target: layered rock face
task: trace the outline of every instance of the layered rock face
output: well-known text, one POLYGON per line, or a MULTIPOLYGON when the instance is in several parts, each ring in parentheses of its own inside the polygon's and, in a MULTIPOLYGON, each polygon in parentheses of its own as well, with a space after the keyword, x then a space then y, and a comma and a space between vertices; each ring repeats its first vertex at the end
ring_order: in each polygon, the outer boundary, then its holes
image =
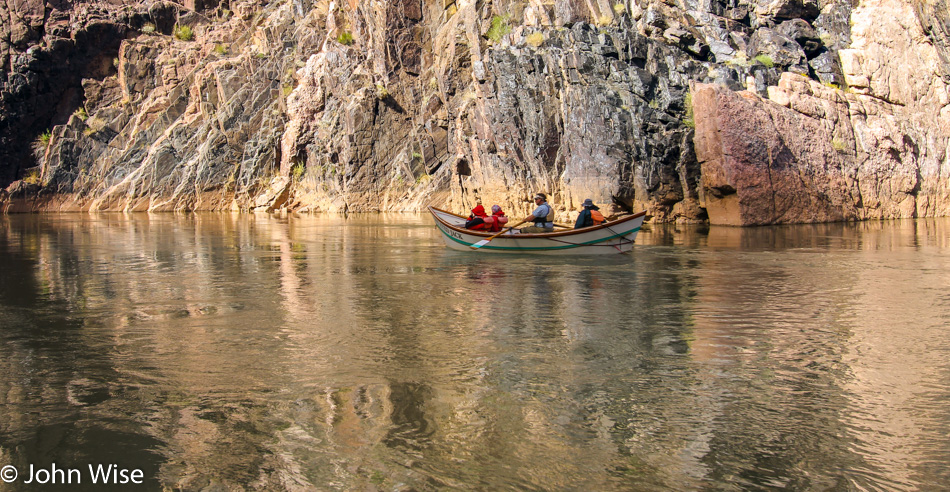
POLYGON ((863 2, 852 15, 859 20, 852 32, 852 48, 839 51, 846 83, 844 90, 789 73, 783 74, 778 86, 769 88, 768 99, 706 85, 697 85, 694 98, 697 128, 695 142, 698 157, 702 164, 702 202, 713 224, 751 225, 777 223, 821 222, 950 215, 950 158, 947 147, 950 136, 950 115, 945 54, 934 47, 946 43, 945 30, 929 44, 918 24, 911 5, 895 1, 863 2))
POLYGON ((0 185, 19 178, 0 198, 6 210, 187 210, 418 211, 431 204, 463 212, 479 200, 504 206, 512 216, 528 212, 532 193, 546 191, 563 217, 587 198, 618 211, 646 209, 654 220, 750 224, 932 215, 947 213, 947 5, 875 0, 852 10, 849 3, 803 1, 679 3, 675 2, 393 0, 368 2, 285 1, 278 2, 98 4, 42 5, 25 14, 21 3, 6 3, 3 56, 0 185), (51 19, 69 18, 54 39, 51 19), (52 129, 48 140, 29 145, 44 128, 52 129), (110 32, 91 43, 89 32, 110 32), (887 32, 871 34, 886 18, 887 32), (70 64, 38 62, 61 57, 70 64))
POLYGON ((75 4, 66 1, 46 2, 39 0, 0 0, 0 186, 7 186, 13 179, 25 177, 28 168, 38 164, 32 153, 31 144, 41 133, 67 121, 69 115, 82 105, 84 97, 81 82, 84 77, 102 79, 114 72, 113 59, 122 41, 130 31, 129 27, 141 23, 142 14, 110 4, 75 4))

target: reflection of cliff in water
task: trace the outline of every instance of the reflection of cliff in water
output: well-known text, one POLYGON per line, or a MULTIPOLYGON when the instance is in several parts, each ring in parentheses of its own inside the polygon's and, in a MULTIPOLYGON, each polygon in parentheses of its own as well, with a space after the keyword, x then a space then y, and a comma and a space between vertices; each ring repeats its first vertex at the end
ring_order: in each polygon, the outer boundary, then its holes
MULTIPOLYGON (((55 462, 60 468, 72 464, 84 471, 88 463, 120 463, 123 468, 141 469, 151 489, 157 486, 155 478, 162 459, 157 451, 162 442, 150 435, 146 422, 129 416, 151 411, 148 403, 128 396, 136 394, 136 385, 124 377, 112 351, 105 347, 94 307, 88 316, 80 314, 88 307, 116 297, 111 283, 86 282, 84 259, 72 249, 58 247, 61 241, 83 231, 43 223, 24 230, 9 224, 22 218, 3 219, 0 235, 0 279, 0 391, 0 464, 16 466, 24 482, 30 466, 48 468, 55 462)), ((70 484, 72 490, 94 490, 86 475, 85 483, 70 484)), ((45 487, 35 482, 31 485, 20 484, 18 490, 38 490, 45 487)))
POLYGON ((834 488, 933 483, 935 460, 950 454, 939 441, 939 402, 947 402, 947 365, 918 342, 949 352, 938 330, 948 311, 946 264, 934 250, 948 247, 947 221, 811 225, 761 228, 654 229, 641 233, 633 255, 607 259, 469 255, 446 251, 432 224, 417 216, 334 217, 277 219, 227 215, 77 216, 3 218, 0 241, 4 282, 0 283, 0 395, 3 399, 0 461, 21 464, 46 459, 60 463, 115 462, 142 468, 168 486, 197 489, 212 485, 269 489, 391 487, 401 483, 419 487, 625 488, 635 484, 665 488, 702 488, 737 482, 745 487, 834 488))
POLYGON ((829 224, 756 228, 715 227, 682 243, 700 258, 689 282, 694 302, 686 302, 691 330, 690 351, 696 413, 689 415, 704 425, 681 424, 696 433, 683 453, 701 457, 702 474, 713 483, 732 481, 746 487, 839 488, 884 486, 899 491, 920 478, 919 469, 934 470, 922 464, 948 454, 945 443, 938 443, 939 429, 928 416, 947 398, 948 388, 934 371, 941 361, 907 357, 918 340, 933 340, 947 349, 934 313, 932 288, 948 283, 936 264, 914 264, 950 244, 947 221, 933 219, 892 223, 829 224), (840 464, 841 473, 830 476, 822 473, 829 461, 840 464), (856 448, 888 450, 882 453, 855 452, 856 448), (889 369, 877 369, 882 360, 889 369), (924 388, 942 388, 937 394, 924 388))

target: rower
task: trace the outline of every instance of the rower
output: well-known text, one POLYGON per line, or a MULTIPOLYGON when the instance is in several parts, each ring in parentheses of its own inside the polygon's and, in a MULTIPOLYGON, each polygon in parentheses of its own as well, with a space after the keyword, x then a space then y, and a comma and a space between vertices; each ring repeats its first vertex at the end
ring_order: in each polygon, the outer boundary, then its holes
POLYGON ((521 233, 532 233, 553 232, 554 228, 554 215, 553 208, 548 204, 544 193, 539 193, 534 196, 534 201, 537 207, 525 220, 527 222, 534 222, 533 226, 526 227, 521 229, 521 233))

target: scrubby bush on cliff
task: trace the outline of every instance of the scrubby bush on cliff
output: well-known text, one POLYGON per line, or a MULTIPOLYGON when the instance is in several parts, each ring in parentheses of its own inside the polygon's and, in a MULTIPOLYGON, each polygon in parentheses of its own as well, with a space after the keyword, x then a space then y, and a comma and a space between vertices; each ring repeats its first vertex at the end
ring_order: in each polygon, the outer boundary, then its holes
POLYGON ((338 42, 346 46, 352 45, 354 41, 352 34, 348 31, 343 31, 337 38, 338 42))
POLYGON ((538 48, 544 41, 544 35, 540 32, 536 32, 531 34, 526 37, 526 41, 528 45, 538 48))
POLYGON ((846 149, 844 141, 839 138, 833 138, 831 143, 832 147, 836 152, 841 153, 845 153, 846 149))
POLYGON ((291 171, 291 176, 294 181, 299 181, 304 174, 306 169, 303 162, 297 162, 292 165, 291 171))
POLYGON ((496 43, 500 41, 502 37, 510 32, 511 28, 508 23, 509 15, 499 16, 497 15, 492 17, 490 27, 486 34, 487 38, 496 43))
POLYGON ((695 124, 694 113, 692 103, 692 95, 691 91, 686 93, 684 100, 685 109, 685 113, 684 123, 687 127, 691 128, 695 128, 695 124))
POLYGON ((822 82, 822 85, 829 88, 836 90, 840 89, 840 86, 837 84, 830 82, 822 82))
POLYGON ((764 54, 759 54, 753 59, 764 65, 768 68, 774 67, 774 63, 770 56, 764 54))
POLYGON ((46 131, 37 136, 33 143, 32 148, 34 153, 38 158, 42 158, 46 151, 49 145, 52 138, 52 134, 50 130, 46 130, 46 131))
POLYGON ((173 36, 177 39, 184 41, 192 41, 194 38, 194 34, 192 30, 189 26, 185 25, 176 25, 173 30, 173 36))
POLYGON ((41 181, 41 177, 38 171, 33 171, 22 179, 22 181, 29 184, 38 185, 41 181))

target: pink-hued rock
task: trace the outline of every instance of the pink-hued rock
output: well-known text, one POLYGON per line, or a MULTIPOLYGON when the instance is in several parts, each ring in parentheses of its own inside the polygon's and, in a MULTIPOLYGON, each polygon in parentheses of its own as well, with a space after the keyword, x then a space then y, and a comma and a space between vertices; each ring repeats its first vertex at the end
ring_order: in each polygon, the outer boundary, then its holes
POLYGON ((695 146, 702 169, 702 184, 705 206, 712 224, 745 225, 781 223, 836 221, 852 216, 852 201, 841 186, 845 175, 843 159, 833 147, 831 135, 822 127, 822 122, 746 93, 739 93, 701 84, 695 89, 693 99, 696 122, 695 146))
POLYGON ((950 215, 950 158, 947 151, 950 140, 950 68, 947 64, 948 24, 944 15, 934 13, 946 2, 918 6, 901 0, 870 0, 855 8, 851 17, 851 47, 838 52, 847 86, 840 90, 786 72, 777 86, 768 89, 768 100, 749 93, 737 93, 709 85, 695 85, 693 101, 696 123, 695 147, 702 169, 702 202, 712 223, 739 225, 938 216, 950 215), (926 26, 932 41, 928 43, 921 26, 926 26))
POLYGON ((694 90, 693 102, 696 119, 695 149, 702 168, 702 201, 712 224, 739 225, 822 222, 945 215, 950 209, 950 187, 947 183, 948 165, 940 160, 946 153, 946 135, 941 139, 931 139, 934 126, 916 128, 892 124, 906 118, 902 107, 828 88, 799 76, 785 74, 779 86, 774 88, 775 100, 786 102, 784 106, 747 92, 734 92, 715 86, 698 84, 694 90))

